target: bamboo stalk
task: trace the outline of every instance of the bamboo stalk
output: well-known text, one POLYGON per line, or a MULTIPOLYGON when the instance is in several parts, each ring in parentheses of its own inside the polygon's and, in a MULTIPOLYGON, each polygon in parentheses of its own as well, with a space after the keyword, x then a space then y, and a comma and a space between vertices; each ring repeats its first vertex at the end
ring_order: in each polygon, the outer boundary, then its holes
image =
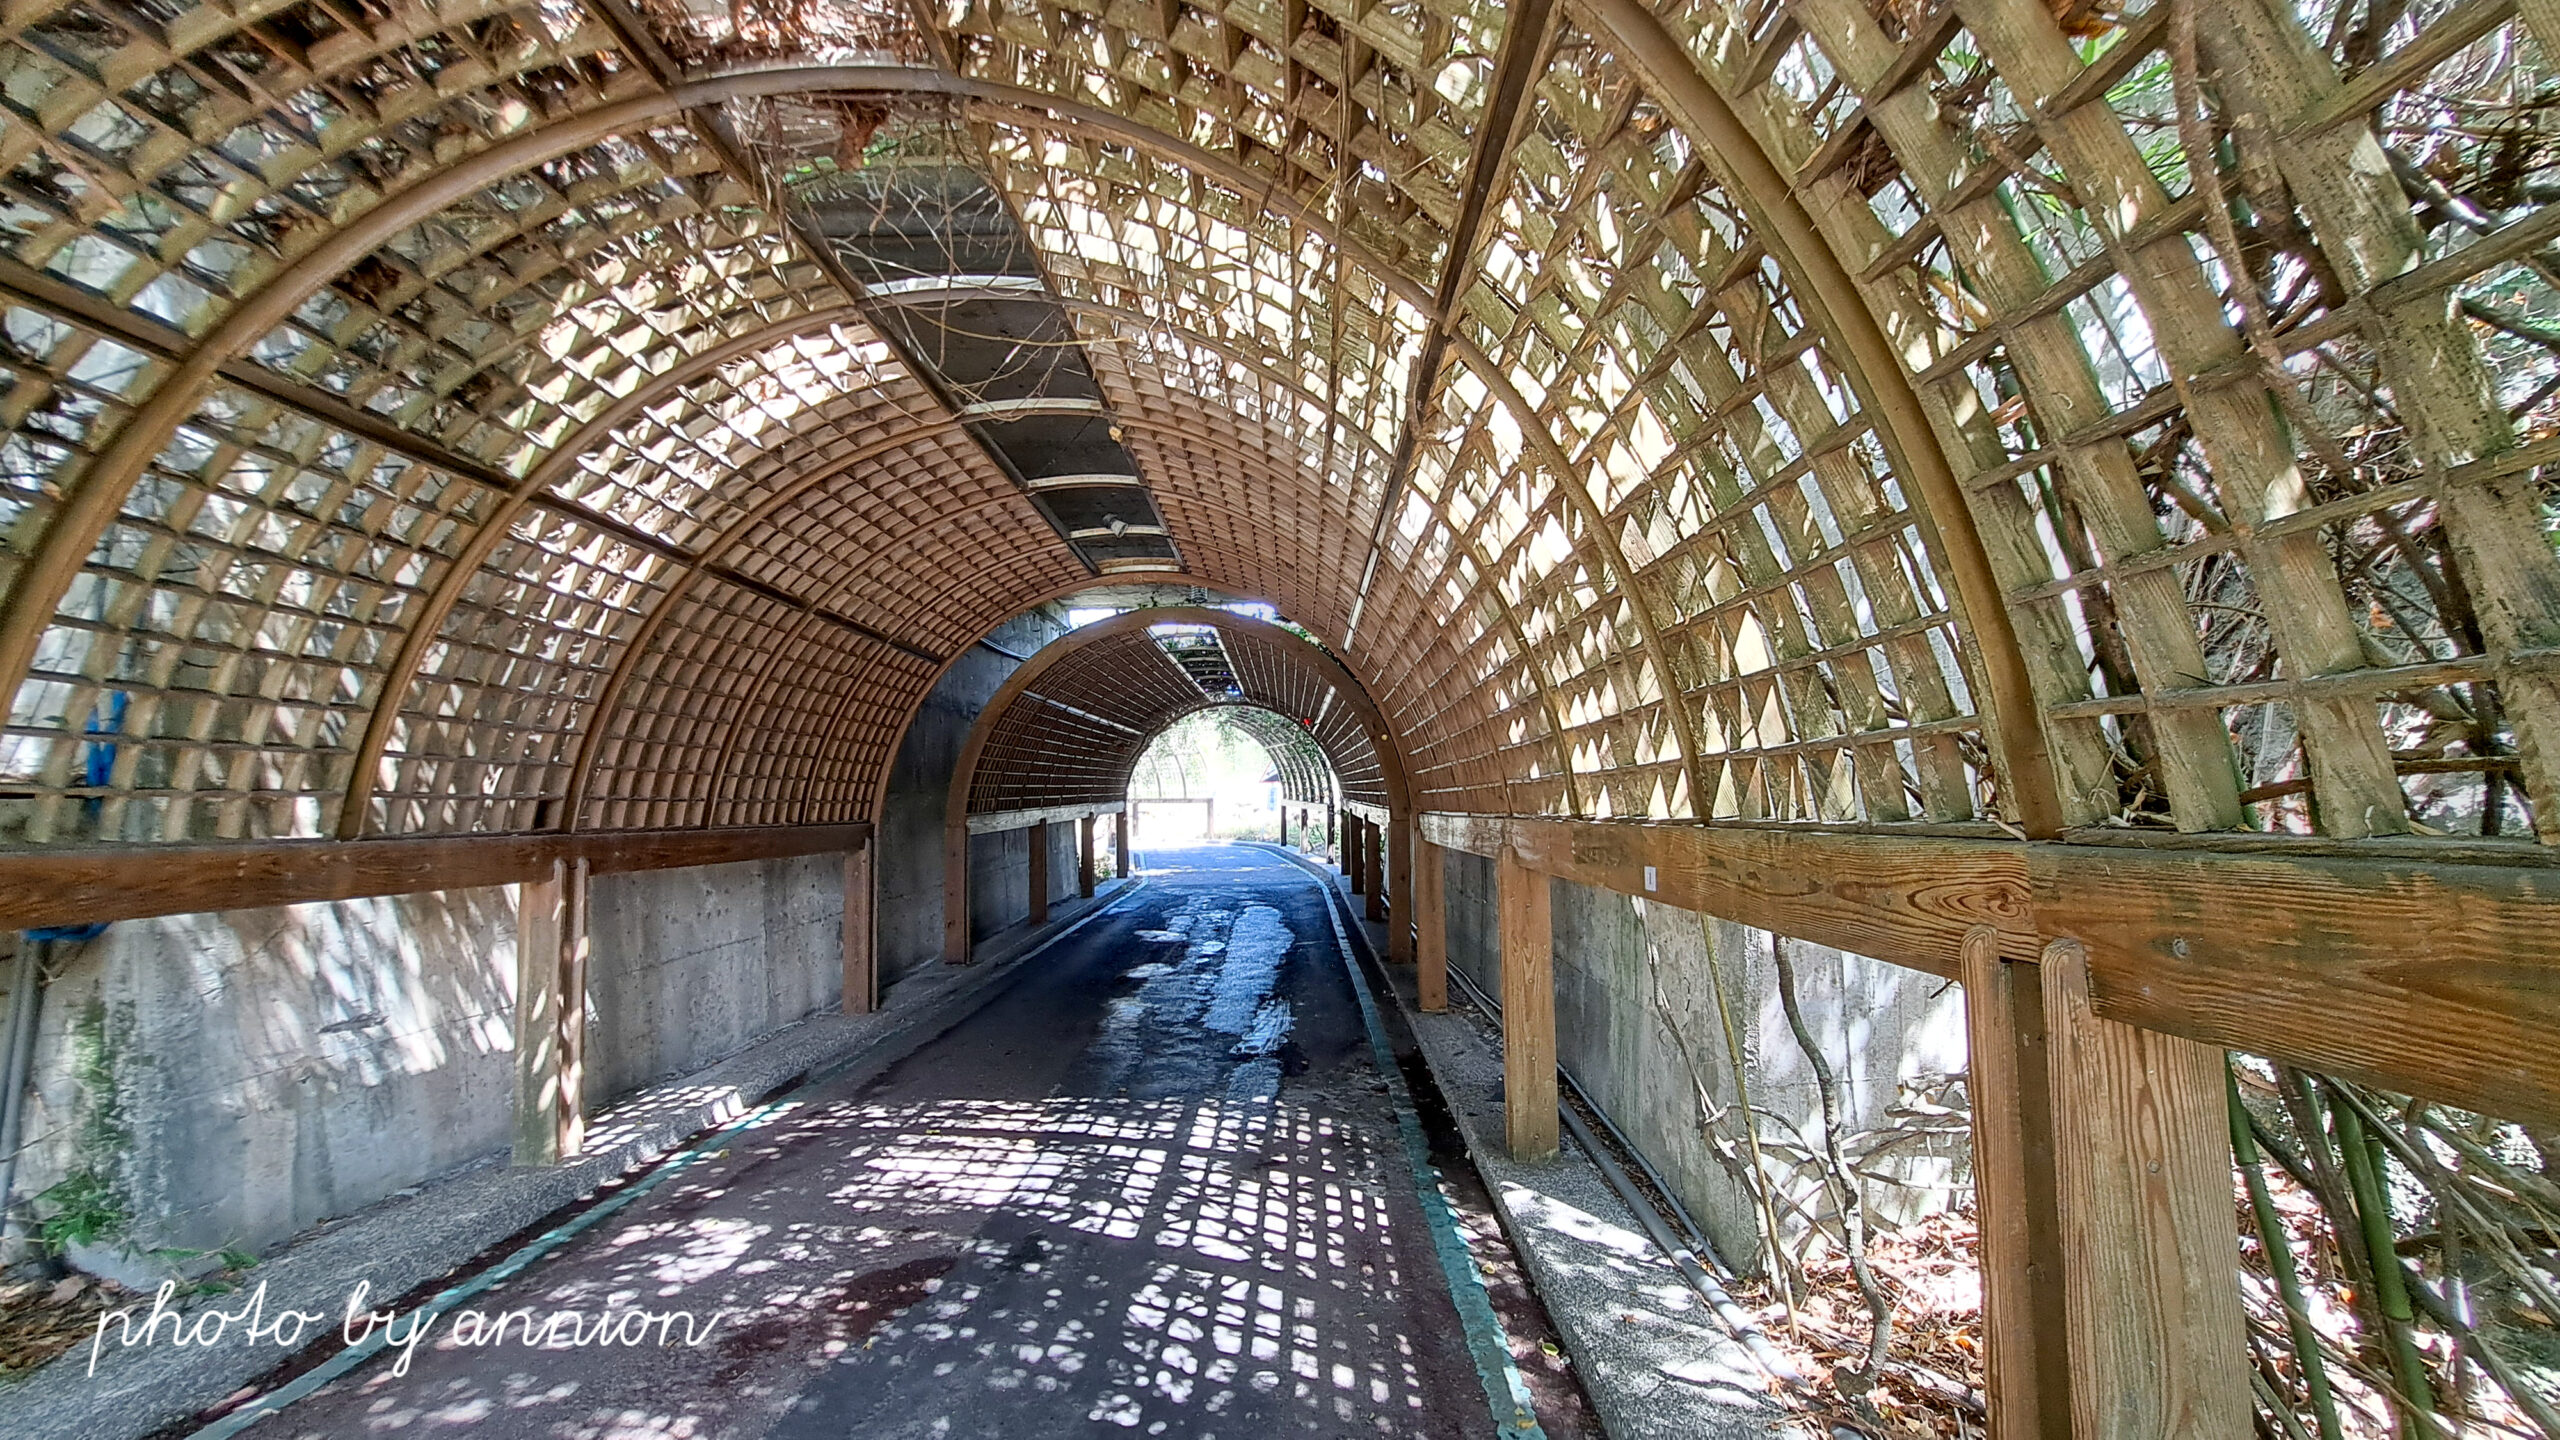
POLYGON ((1806 1285, 1783 1241, 1780 1223, 1770 1191, 1774 1185, 1767 1173, 1749 1081, 1748 1062, 1710 930, 1707 951, 1707 967, 1725 1041, 1752 1170, 1752 1193, 1762 1217, 1772 1274, 1793 1328, 1797 1322, 1798 1299, 1806 1285))
MULTIPOLYGON (((2465 1352, 2509 1397, 2548 1440, 2560 1440, 2560 1414, 2529 1385, 2485 1339, 2476 1332, 2468 1332, 2465 1352)), ((2437 1321, 2451 1329, 2462 1325, 2447 1301, 2421 1282, 2413 1285, 2413 1294, 2437 1321)))
POLYGON ((2437 1199, 2449 1215, 2458 1212, 2475 1224, 2477 1234, 2510 1277, 2547 1313, 2560 1313, 2560 1297, 2513 1242, 2506 1226, 2481 1211, 2461 1176, 2445 1170, 2423 1147, 2413 1144, 2390 1128, 2350 1086, 2332 1080, 2331 1085, 2343 1104, 2354 1108, 2370 1134, 2383 1142, 2437 1199))
POLYGON ((2285 1310, 2288 1333, 2305 1391, 2323 1440, 2341 1440, 2342 1433, 2317 1333, 2311 1323, 2290 1241, 2275 1210, 2262 1170, 2262 1161, 2254 1141, 2251 1119, 2242 1101, 2228 1055, 2225 1064, 2232 1144, 2244 1175, 2257 1228, 2285 1310))
POLYGON ((2383 1318, 2389 1355, 2397 1383, 2392 1396, 2403 1413, 2403 1433, 2415 1433, 2434 1412, 2432 1391, 2422 1357, 2415 1344, 2413 1315, 2406 1277, 2399 1264, 2382 1176, 2381 1143, 2367 1132, 2356 1104, 2342 1102, 2331 1107, 2341 1160, 2354 1201, 2359 1234, 2374 1281, 2375 1303, 2383 1318))

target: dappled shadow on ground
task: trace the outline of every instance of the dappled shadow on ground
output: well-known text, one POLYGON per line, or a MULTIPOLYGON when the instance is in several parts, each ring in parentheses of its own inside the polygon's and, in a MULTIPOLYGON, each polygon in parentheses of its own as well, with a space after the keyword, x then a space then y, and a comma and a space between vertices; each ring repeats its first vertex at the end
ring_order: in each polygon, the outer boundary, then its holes
POLYGON ((1337 1119, 1278 1101, 1051 1099, 812 1104, 782 1111, 533 1272, 480 1300, 484 1314, 527 1312, 500 1344, 471 1345, 449 1316, 400 1375, 380 1361, 287 1412, 275 1430, 315 1437, 452 1431, 607 1440, 653 1437, 1136 1433, 1184 1435, 1474 1433, 1485 1421, 1465 1360, 1431 1276, 1428 1240, 1388 1218, 1395 1156, 1337 1119), (686 1326, 649 1327, 638 1342, 572 1345, 553 1314, 723 1314, 698 1345, 685 1346, 686 1326))

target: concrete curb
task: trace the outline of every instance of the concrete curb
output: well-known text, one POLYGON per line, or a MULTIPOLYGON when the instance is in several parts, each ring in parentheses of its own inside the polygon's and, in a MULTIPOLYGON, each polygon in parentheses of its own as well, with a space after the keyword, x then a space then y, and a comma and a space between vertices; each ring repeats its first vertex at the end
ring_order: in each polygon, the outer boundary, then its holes
MULTIPOLYGON (((1505 1152, 1500 1040, 1458 1000, 1441 1015, 1419 1012, 1411 967, 1380 964, 1390 993, 1495 1205, 1497 1217, 1571 1357, 1587 1398, 1613 1440, 1787 1440, 1803 1431, 1770 1394, 1767 1380, 1744 1347, 1647 1235, 1589 1157, 1567 1136, 1557 1159, 1536 1165, 1514 1163, 1505 1152)), ((1358 931, 1376 959, 1380 927, 1364 921, 1358 931)), ((1329 870, 1316 870, 1348 900, 1347 882, 1329 870)))
POLYGON ((1557 1160, 1535 1165, 1515 1163, 1504 1152, 1500 1049, 1467 1013, 1421 1014, 1403 992, 1397 998, 1515 1249, 1569 1352, 1592 1405, 1615 1440, 1783 1437, 1801 1432, 1769 1393, 1765 1377, 1745 1349, 1649 1238, 1586 1154, 1568 1137, 1557 1160))
MULTIPOLYGON (((1115 880, 1090 899, 1062 902, 1047 926, 1002 937, 968 967, 927 964, 891 986, 882 1010, 865 1016, 822 1014, 806 1018, 699 1072, 646 1089, 597 1116, 589 1135, 590 1152, 571 1166, 517 1170, 497 1154, 308 1233, 245 1275, 249 1293, 265 1283, 267 1317, 295 1309, 327 1314, 334 1328, 355 1285, 365 1283, 375 1309, 456 1271, 555 1212, 807 1080, 882 1071, 973 1012, 1050 940, 1106 909, 1135 887, 1115 880)), ((242 1390, 292 1356, 289 1350, 230 1339, 204 1349, 163 1343, 127 1350, 116 1347, 113 1330, 91 1376, 88 1345, 80 1346, 19 1384, 0 1389, 0 1429, 16 1440, 137 1440, 187 1420, 242 1390)), ((170 1313, 239 1312, 245 1293, 173 1302, 170 1313)))

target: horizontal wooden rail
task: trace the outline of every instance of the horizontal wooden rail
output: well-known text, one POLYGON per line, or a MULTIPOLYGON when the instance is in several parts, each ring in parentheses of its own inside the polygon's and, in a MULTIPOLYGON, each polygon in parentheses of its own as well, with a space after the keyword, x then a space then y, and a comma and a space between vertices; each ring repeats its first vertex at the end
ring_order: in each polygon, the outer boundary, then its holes
POLYGON ((350 841, 308 840, 197 845, 56 848, 0 851, 0 929, 22 929, 508 884, 547 878, 555 862, 584 860, 593 874, 656 870, 846 851, 866 845, 872 826, 861 822, 837 825, 452 837, 350 841))
POLYGON ((1027 828, 1036 824, 1075 822, 1090 816, 1121 813, 1126 802, 1093 803, 972 813, 966 817, 966 830, 970 835, 989 834, 1027 828))
POLYGON ((2033 922, 2025 848, 2017 843, 1714 827, 1494 817, 1431 813, 1421 819, 1424 840, 1492 858, 1511 848, 1529 867, 1579 883, 1706 913, 1947 976, 1957 975, 1964 936, 1976 925, 1990 925, 1998 932, 2003 957, 2032 960, 2041 946, 2033 922))
POLYGON ((2560 1122, 2560 874, 2549 869, 2095 850, 2067 845, 2027 848, 2038 925, 2050 936, 2078 940, 2087 952, 2094 1012, 2107 1019, 2284 1060, 2503 1118, 2560 1122))
POLYGON ((1943 976, 1956 976, 1967 929, 1992 926, 2003 958, 2035 962, 2049 941, 2074 940, 2085 950, 2093 1012, 2120 1023, 2286 1061, 2512 1120, 2560 1123, 2560 872, 2552 868, 2065 844, 1427 813, 1421 820, 1424 840, 1490 858, 1509 853, 1534 869, 1583 884, 1709 914, 1943 976))
MULTIPOLYGON (((2560 1122, 2560 872, 2549 868, 1948 838, 1429 813, 1420 820, 1424 840, 1491 858, 1509 853, 1533 870, 1952 977, 1968 930, 1989 925, 2003 957, 2032 962, 2052 940, 2075 940, 2086 952, 2094 1013, 2122 1023, 2276 1058, 2511 1119, 2560 1122)), ((70 847, 0 852, 0 928, 28 928, 514 883, 549 875, 554 862, 584 860, 597 875, 855 850, 868 842, 869 826, 853 825, 144 847, 70 847)))

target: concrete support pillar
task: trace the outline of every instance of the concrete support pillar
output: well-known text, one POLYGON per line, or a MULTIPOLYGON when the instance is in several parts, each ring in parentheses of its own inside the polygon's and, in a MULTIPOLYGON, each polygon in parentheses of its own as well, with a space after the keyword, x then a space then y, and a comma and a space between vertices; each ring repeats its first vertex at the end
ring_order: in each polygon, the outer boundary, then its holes
POLYGON ((1134 873, 1130 844, 1130 818, 1124 803, 1124 808, 1114 814, 1114 872, 1117 877, 1126 878, 1134 873))
POLYGON ((1079 819, 1079 852, 1078 893, 1081 898, 1092 898, 1096 891, 1097 872, 1096 839, 1097 817, 1087 814, 1079 819))
POLYGON ((1506 1132, 1509 1151, 1515 1160, 1536 1161, 1552 1158, 1560 1147, 1550 877, 1526 867, 1507 846, 1498 863, 1497 888, 1506 1132))
POLYGON ((1044 820, 1029 826, 1028 890, 1029 894, 1028 923, 1035 926, 1045 924, 1049 917, 1049 845, 1048 822, 1044 820))
POLYGON ((582 1146, 584 1126, 583 1065, 586 1019, 588 861, 554 861, 549 876, 519 885, 518 905, 517 1072, 513 1161, 520 1165, 554 1165, 575 1157, 582 1146))
POLYGON ((1388 917, 1384 884, 1385 872, 1383 857, 1385 835, 1381 827, 1364 819, 1359 822, 1362 832, 1363 861, 1367 884, 1364 912, 1366 918, 1373 921, 1385 921, 1388 917))
POLYGON ((1985 924, 1968 933, 1962 948, 1960 976, 1966 1002, 1972 1111, 1972 1166, 1976 1186, 1986 1359, 1989 1440, 2026 1440, 2070 1434, 2070 1376, 2059 1217, 2056 1206, 2052 1107, 2040 976, 2034 967, 2002 960, 1996 930, 1985 924))
POLYGON ((1438 1013, 1446 1009, 1447 977, 1447 941, 1444 858, 1439 847, 1417 837, 1414 848, 1412 889, 1415 935, 1416 981, 1419 1007, 1426 1013, 1438 1013))
POLYGON ((863 848, 846 853, 844 859, 842 945, 843 981, 841 1007, 844 1014, 866 1014, 875 1011, 879 1002, 875 929, 873 917, 873 859, 871 846, 867 842, 863 848))
POLYGON ((2049 1077, 2070 1383, 2071 1434, 2078 1440, 2165 1440, 2172 1436, 2246 1436, 2252 1428, 2252 1393, 2241 1295, 2233 1277, 2237 1241, 2223 1056, 2213 1047, 2097 1017, 2092 1010, 2085 952, 2076 941, 2054 941, 2043 952, 2040 978, 2049 1077))

